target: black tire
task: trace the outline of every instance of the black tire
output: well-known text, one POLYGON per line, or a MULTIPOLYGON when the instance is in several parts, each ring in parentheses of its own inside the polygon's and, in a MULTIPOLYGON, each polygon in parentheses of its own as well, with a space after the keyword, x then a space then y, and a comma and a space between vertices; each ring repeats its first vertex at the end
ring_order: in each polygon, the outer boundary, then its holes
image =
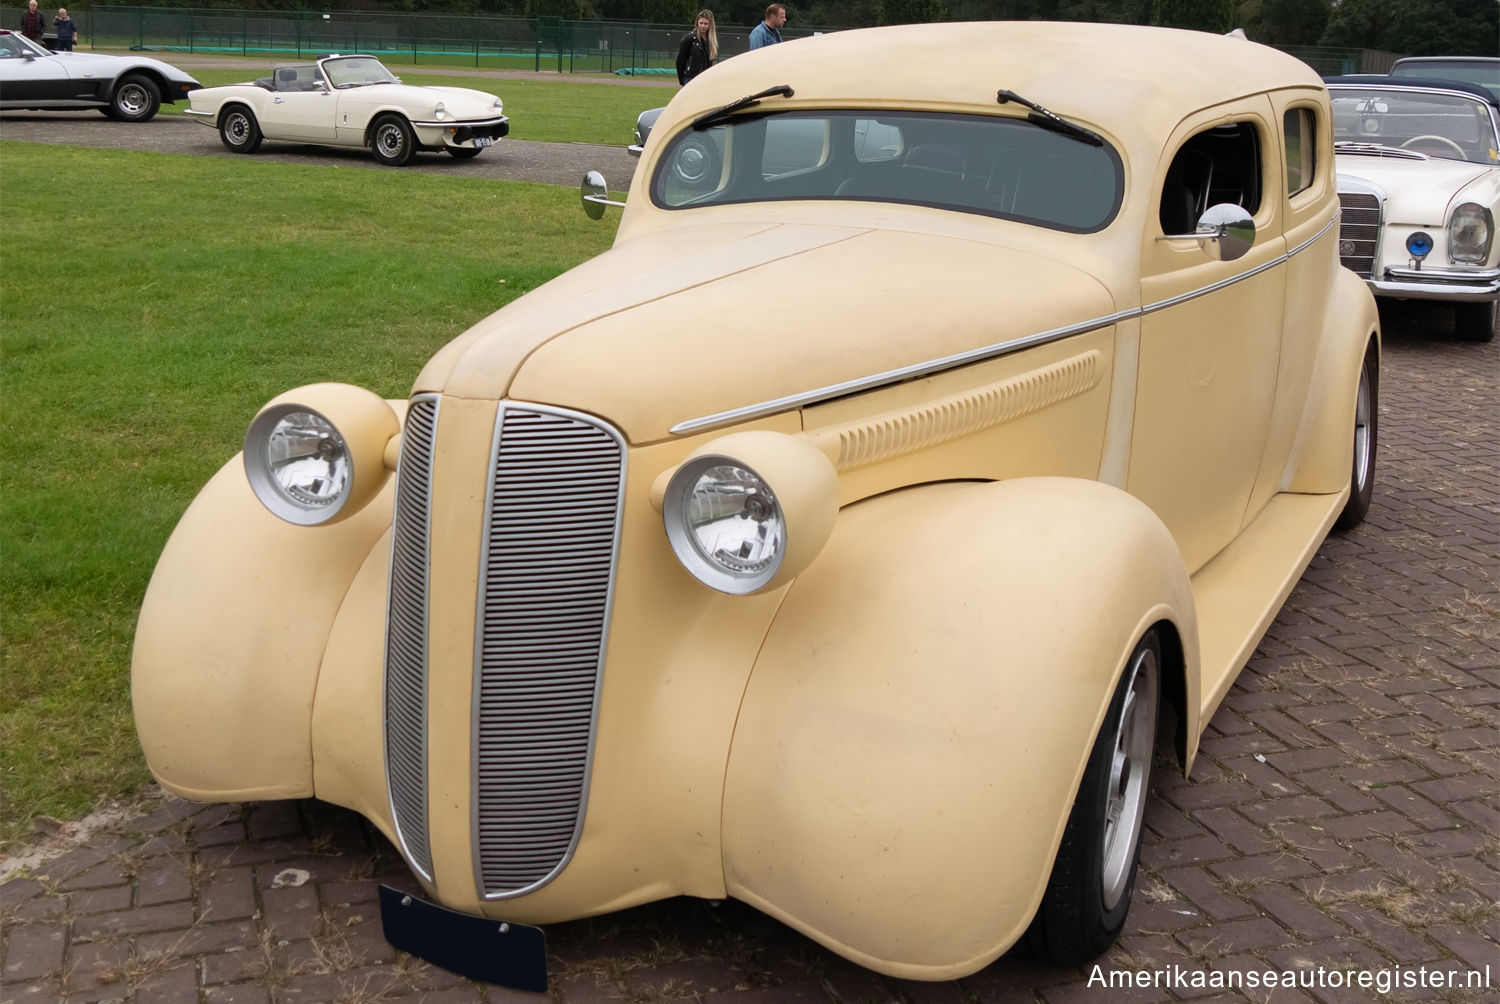
POLYGON ((1496 316, 1496 300, 1487 302, 1465 303, 1455 303, 1455 331, 1459 339, 1476 342, 1488 342, 1494 339, 1496 316))
POLYGON ((370 135, 370 148, 376 160, 385 166, 398 167, 407 163, 414 155, 416 143, 412 129, 405 119, 398 115, 389 114, 380 117, 373 124, 370 135))
POLYGON ((459 147, 447 146, 445 148, 450 155, 458 159, 464 160, 471 159, 479 155, 482 149, 475 147, 459 147))
POLYGON ((1061 965, 1079 965, 1102 955, 1115 941, 1123 929, 1135 883, 1162 687, 1161 646, 1154 630, 1144 636, 1133 651, 1096 738, 1066 826, 1044 897, 1026 935, 1027 945, 1036 957, 1061 965))
POLYGON ((219 133, 223 144, 230 152, 242 154, 251 154, 257 151, 261 144, 263 137, 253 113, 249 108, 235 103, 221 112, 219 120, 219 133))
POLYGON ((1378 408, 1379 364, 1377 348, 1373 340, 1367 348, 1363 361, 1357 395, 1349 498, 1334 525, 1334 530, 1343 531, 1353 528, 1364 521, 1373 496, 1378 435, 1378 408))
POLYGON ((123 121, 144 122, 154 117, 158 112, 161 101, 159 88, 154 81, 144 75, 132 73, 124 76, 117 84, 106 113, 111 118, 123 121))

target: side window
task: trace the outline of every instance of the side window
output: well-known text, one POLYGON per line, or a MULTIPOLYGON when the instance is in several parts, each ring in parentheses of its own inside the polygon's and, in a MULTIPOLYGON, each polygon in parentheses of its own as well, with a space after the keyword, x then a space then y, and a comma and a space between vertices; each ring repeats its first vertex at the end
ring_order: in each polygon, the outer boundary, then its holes
POLYGON ((1239 122, 1214 127, 1191 136, 1178 151, 1168 169, 1162 193, 1159 220, 1164 234, 1187 234, 1193 232, 1201 215, 1211 206, 1226 203, 1237 204, 1253 215, 1258 211, 1262 192, 1261 166, 1258 133, 1253 123, 1239 122))
POLYGON ((1316 121, 1313 108, 1290 108, 1284 116, 1286 175, 1286 190, 1288 195, 1294 195, 1309 188, 1314 180, 1316 165, 1316 121))

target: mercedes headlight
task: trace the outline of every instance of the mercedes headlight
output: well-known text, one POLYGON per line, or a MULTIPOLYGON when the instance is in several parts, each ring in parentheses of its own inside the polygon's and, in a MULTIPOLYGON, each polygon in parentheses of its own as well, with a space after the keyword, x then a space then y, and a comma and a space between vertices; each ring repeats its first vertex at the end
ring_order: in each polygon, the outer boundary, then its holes
POLYGON ((379 490, 389 472, 385 460, 387 445, 400 431, 397 417, 387 402, 369 391, 343 384, 317 384, 283 394, 264 407, 253 420, 245 436, 243 456, 247 477, 256 497, 272 514, 292 524, 308 526, 330 522, 356 513, 379 490))
POLYGON ((1493 240, 1494 230, 1492 215, 1488 208, 1472 202, 1460 205, 1454 212, 1449 222, 1448 235, 1449 259, 1456 263, 1482 264, 1487 260, 1493 240))
POLYGON ((696 452, 672 473, 661 495, 664 525, 669 542, 683 567, 705 585, 729 594, 747 594, 780 585, 802 571, 821 550, 831 530, 839 505, 837 474, 829 459, 808 441, 781 433, 751 432, 722 437, 696 452))

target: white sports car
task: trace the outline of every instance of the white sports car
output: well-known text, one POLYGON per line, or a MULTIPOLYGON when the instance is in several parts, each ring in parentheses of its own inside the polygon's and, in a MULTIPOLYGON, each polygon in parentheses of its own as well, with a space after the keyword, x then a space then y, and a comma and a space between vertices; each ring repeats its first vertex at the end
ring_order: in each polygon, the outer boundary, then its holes
POLYGON ((13 31, 0 28, 0 109, 73 110, 96 108, 111 118, 141 123, 155 116, 162 102, 173 103, 201 87, 197 80, 171 65, 145 57, 76 52, 55 53, 13 31))
POLYGON ((193 93, 186 114, 217 130, 226 148, 235 153, 254 153, 264 139, 370 149, 377 161, 390 166, 402 166, 419 150, 445 150, 454 157, 470 158, 509 133, 509 126, 500 97, 473 89, 405 85, 374 57, 363 55, 332 55, 314 62, 275 67, 272 76, 249 82, 202 89, 193 93))

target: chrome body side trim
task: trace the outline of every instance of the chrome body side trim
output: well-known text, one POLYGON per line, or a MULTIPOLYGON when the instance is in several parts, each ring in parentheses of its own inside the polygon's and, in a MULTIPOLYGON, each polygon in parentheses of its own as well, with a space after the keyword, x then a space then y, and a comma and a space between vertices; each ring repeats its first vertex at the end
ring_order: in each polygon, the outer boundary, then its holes
POLYGON ((679 422, 668 430, 673 435, 688 435, 762 417, 793 408, 801 407, 985 361, 1107 327, 1181 304, 1246 280, 1282 264, 1313 245, 1337 225, 1340 216, 1336 213, 1316 235, 1294 249, 1255 268, 1201 288, 1155 303, 1114 313, 932 360, 763 402, 679 422))

